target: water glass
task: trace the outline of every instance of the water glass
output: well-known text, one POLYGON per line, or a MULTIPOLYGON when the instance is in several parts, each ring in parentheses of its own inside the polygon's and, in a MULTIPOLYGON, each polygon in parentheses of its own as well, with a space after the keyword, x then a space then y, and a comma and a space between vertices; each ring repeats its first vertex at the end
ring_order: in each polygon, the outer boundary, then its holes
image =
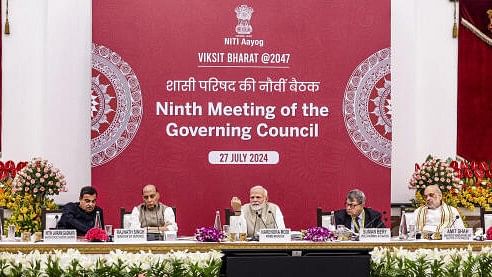
POLYGON ((408 240, 415 240, 416 238, 416 226, 414 225, 408 225, 408 240))
POLYGON ((342 235, 346 230, 346 227, 343 225, 337 225, 336 228, 336 232, 338 235, 342 235))
POLYGON ((8 226, 8 232, 7 239, 11 241, 14 241, 15 240, 15 236, 16 226, 12 224, 8 226))
POLYGON ((104 228, 105 231, 108 236, 111 236, 113 232, 113 226, 111 225, 105 225, 104 228))
POLYGON ((31 240, 31 233, 28 231, 24 231, 26 232, 22 232, 21 235, 21 241, 24 242, 30 242, 31 240))
POLYGON ((346 241, 344 240, 349 240, 351 235, 350 236, 350 232, 348 232, 348 229, 343 225, 337 225, 336 230, 337 240, 346 241))
POLYGON ((223 232, 226 238, 226 240, 230 241, 230 225, 223 225, 223 232))

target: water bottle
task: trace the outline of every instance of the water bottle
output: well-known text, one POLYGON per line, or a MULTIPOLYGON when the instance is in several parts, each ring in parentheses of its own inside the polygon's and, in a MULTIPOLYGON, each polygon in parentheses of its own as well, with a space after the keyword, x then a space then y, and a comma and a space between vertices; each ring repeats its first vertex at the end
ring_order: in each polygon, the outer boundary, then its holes
POLYGON ((100 216, 100 212, 98 211, 96 211, 95 220, 94 228, 97 228, 102 229, 101 219, 100 216))
POLYGON ((329 230, 331 231, 335 231, 336 229, 336 222, 334 212, 335 211, 331 211, 330 220, 330 225, 329 230))
POLYGON ((214 228, 220 231, 222 231, 222 227, 220 217, 220 212, 221 211, 217 210, 215 216, 214 224, 214 228))
POLYGON ((400 224, 399 229, 399 239, 402 240, 407 240, 408 238, 408 233, 406 221, 406 216, 405 211, 402 211, 400 224))

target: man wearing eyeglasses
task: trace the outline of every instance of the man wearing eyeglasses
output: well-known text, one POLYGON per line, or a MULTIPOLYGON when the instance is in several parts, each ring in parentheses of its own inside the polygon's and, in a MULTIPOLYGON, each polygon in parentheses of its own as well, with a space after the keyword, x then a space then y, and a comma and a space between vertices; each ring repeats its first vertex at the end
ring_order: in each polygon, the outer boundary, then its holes
POLYGON ((347 195, 345 205, 345 209, 339 210, 335 212, 335 221, 337 225, 343 225, 354 232, 359 233, 361 228, 385 228, 385 226, 381 219, 381 213, 370 208, 365 207, 366 198, 364 193, 357 189, 355 189, 350 191, 347 195))
POLYGON ((130 228, 146 228, 148 232, 177 231, 178 227, 175 219, 175 215, 171 207, 169 207, 159 202, 160 195, 155 186, 151 184, 147 184, 142 190, 143 203, 133 208, 131 215, 130 228))
POLYGON ((424 191, 424 198, 426 202, 425 206, 420 207, 415 210, 416 220, 416 227, 419 232, 425 231, 434 232, 441 232, 445 228, 464 228, 464 224, 456 208, 449 206, 442 201, 442 193, 440 189, 437 185, 428 185, 424 191))

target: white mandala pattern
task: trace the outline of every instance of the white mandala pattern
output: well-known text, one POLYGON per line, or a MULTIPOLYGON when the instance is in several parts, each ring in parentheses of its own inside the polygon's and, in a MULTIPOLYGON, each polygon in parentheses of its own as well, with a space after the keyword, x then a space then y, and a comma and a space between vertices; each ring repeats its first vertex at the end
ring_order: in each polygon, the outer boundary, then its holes
POLYGON ((391 104, 390 57, 390 48, 385 48, 373 54, 368 58, 359 64, 354 70, 346 86, 343 103, 343 113, 346 129, 354 145, 368 158, 372 161, 384 167, 391 167, 391 130, 392 126, 391 119, 392 111, 391 104))
POLYGON ((130 143, 134 137, 140 125, 143 113, 142 96, 138 79, 130 66, 117 53, 102 45, 97 45, 92 43, 92 64, 93 74, 91 88, 91 129, 93 134, 91 140, 91 162, 93 167, 102 165, 110 161, 121 153, 130 143))

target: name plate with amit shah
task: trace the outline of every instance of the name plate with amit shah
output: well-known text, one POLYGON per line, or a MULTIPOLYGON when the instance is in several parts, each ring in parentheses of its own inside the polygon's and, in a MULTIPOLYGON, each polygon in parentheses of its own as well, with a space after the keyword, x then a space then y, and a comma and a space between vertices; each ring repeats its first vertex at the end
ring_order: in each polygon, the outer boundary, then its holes
POLYGON ((291 229, 260 229, 259 234, 259 242, 290 242, 291 240, 291 229))
POLYGON ((360 241, 390 241, 391 239, 391 233, 389 228, 363 228, 360 233, 359 238, 360 241))
POLYGON ((147 234, 146 229, 142 228, 137 228, 139 229, 115 229, 114 236, 114 242, 146 242, 147 240, 147 234))
POLYGON ((473 240, 473 228, 444 228, 442 234, 442 240, 473 240))
POLYGON ((77 234, 75 229, 57 229, 55 230, 44 230, 43 235, 43 241, 46 242, 76 242, 77 238, 77 234))

